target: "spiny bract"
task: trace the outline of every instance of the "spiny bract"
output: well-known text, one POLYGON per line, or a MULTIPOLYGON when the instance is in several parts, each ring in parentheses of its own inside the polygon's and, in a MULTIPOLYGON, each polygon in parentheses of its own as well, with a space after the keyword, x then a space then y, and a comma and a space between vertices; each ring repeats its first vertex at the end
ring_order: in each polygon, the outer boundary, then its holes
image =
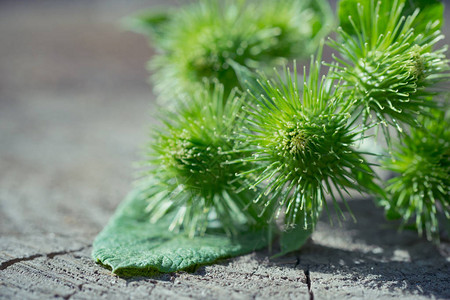
POLYGON ((361 153, 351 147, 359 138, 360 133, 353 125, 348 111, 352 103, 343 99, 341 93, 329 77, 325 76, 319 80, 319 64, 311 62, 310 74, 304 83, 303 89, 299 88, 295 68, 293 79, 290 74, 289 69, 285 69, 286 84, 278 74, 278 80, 268 80, 263 77, 259 82, 265 93, 258 95, 259 86, 252 90, 257 94, 252 94, 255 104, 248 103, 245 109, 249 114, 246 124, 247 130, 243 135, 243 139, 248 144, 248 157, 243 160, 256 164, 256 166, 240 175, 252 178, 252 187, 262 186, 260 195, 253 201, 263 202, 265 207, 269 206, 273 217, 285 210, 285 226, 303 224, 304 227, 314 226, 324 205, 327 210, 326 196, 331 195, 335 209, 343 215, 335 196, 336 190, 347 205, 341 191, 350 188, 362 191, 374 184, 375 175, 361 153))
MULTIPOLYGON (((238 84, 236 76, 226 61, 231 60, 251 68, 263 68, 284 62, 287 58, 302 57, 315 51, 319 38, 329 31, 329 25, 333 19, 328 3, 324 0, 282 0, 278 1, 268 0, 202 0, 181 8, 164 18, 157 18, 160 23, 157 27, 157 34, 152 30, 153 40, 160 53, 153 58, 150 64, 154 72, 155 88, 168 98, 177 93, 189 92, 199 88, 203 78, 218 79, 225 87, 225 94, 238 84)), ((140 26, 154 28, 154 18, 146 18, 144 14, 141 18, 140 26)))
POLYGON ((448 110, 447 114, 440 112, 435 112, 431 118, 421 118, 423 128, 411 128, 410 133, 404 136, 401 142, 396 143, 391 155, 383 161, 384 168, 394 172, 399 176, 390 180, 386 189, 389 197, 380 202, 386 209, 389 217, 403 218, 404 225, 413 223, 421 236, 424 232, 429 240, 439 241, 439 226, 438 217, 440 213, 446 217, 448 223, 450 218, 450 114, 448 110))
MULTIPOLYGON (((355 104, 355 111, 363 113, 363 124, 383 123, 385 125, 393 125, 402 133, 404 124, 417 126, 417 116, 423 112, 425 108, 435 106, 431 96, 436 92, 436 84, 443 79, 448 79, 448 62, 445 56, 446 47, 433 52, 432 48, 443 37, 438 30, 441 24, 439 20, 422 20, 420 10, 416 9, 407 18, 403 14, 405 10, 405 0, 386 1, 362 0, 357 1, 348 0, 341 3, 347 11, 351 8, 355 11, 353 15, 346 15, 347 19, 341 20, 345 28, 337 29, 343 42, 332 41, 331 45, 339 51, 342 58, 335 58, 341 65, 337 77, 343 78, 349 94, 359 100, 355 104), (421 20, 427 24, 424 28, 417 20, 421 20), (417 28, 422 28, 420 33, 417 28)), ((382 126, 387 142, 390 140, 389 131, 386 127, 382 126)))
POLYGON ((242 226, 250 226, 257 225, 257 218, 258 212, 250 200, 255 197, 254 191, 238 191, 245 182, 234 174, 244 171, 248 166, 226 163, 237 158, 236 153, 230 152, 234 146, 233 131, 241 125, 241 113, 242 97, 237 97, 234 91, 224 100, 223 85, 215 84, 206 86, 188 99, 184 101, 186 107, 180 107, 178 111, 169 113, 165 123, 165 128, 157 132, 155 138, 150 147, 148 162, 151 169, 143 180, 149 202, 148 207, 152 222, 156 222, 163 216, 169 213, 173 213, 173 221, 169 229, 174 230, 182 229, 191 236, 204 233, 208 226, 218 221, 228 233, 234 233, 242 226))

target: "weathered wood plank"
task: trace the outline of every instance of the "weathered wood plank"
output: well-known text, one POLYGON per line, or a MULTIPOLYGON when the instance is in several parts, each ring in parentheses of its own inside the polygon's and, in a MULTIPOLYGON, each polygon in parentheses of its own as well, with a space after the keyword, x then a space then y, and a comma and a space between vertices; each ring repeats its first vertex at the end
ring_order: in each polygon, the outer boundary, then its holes
POLYGON ((117 18, 135 9, 117 2, 100 0, 96 2, 79 2, 68 9, 61 5, 37 6, 0 3, 0 125, 0 299, 92 298, 113 299, 140 299, 146 297, 166 299, 271 299, 275 298, 308 299, 313 295, 318 299, 355 298, 377 298, 386 299, 394 297, 413 299, 450 298, 449 280, 450 272, 448 242, 436 247, 408 232, 399 233, 385 221, 380 210, 374 207, 370 200, 352 201, 350 205, 358 218, 358 224, 347 220, 341 227, 329 225, 326 219, 320 223, 312 240, 300 253, 274 260, 269 259, 270 254, 264 251, 220 262, 216 265, 201 267, 194 274, 182 273, 167 274, 152 278, 120 279, 94 263, 90 257, 92 240, 106 223, 117 205, 130 189, 134 171, 130 164, 140 159, 139 148, 147 140, 147 129, 152 121, 147 114, 153 109, 152 96, 146 84, 145 62, 150 53, 143 40, 130 34, 120 34, 115 25, 117 18))

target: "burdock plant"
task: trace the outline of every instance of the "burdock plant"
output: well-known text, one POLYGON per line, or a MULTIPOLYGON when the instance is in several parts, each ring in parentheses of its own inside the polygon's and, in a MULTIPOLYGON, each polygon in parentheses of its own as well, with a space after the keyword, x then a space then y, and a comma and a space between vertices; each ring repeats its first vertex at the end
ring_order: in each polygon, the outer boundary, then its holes
POLYGON ((443 6, 439 3, 430 3, 430 8, 421 10, 415 10, 405 0, 386 1, 364 0, 345 0, 340 3, 340 15, 342 27, 338 29, 340 41, 331 41, 331 45, 340 52, 341 57, 336 59, 340 64, 339 71, 335 76, 342 78, 349 93, 356 99, 354 112, 358 113, 362 112, 362 122, 367 125, 380 123, 386 125, 381 127, 388 143, 390 139, 388 125, 392 125, 401 133, 407 125, 418 126, 417 117, 429 108, 437 104, 431 99, 436 90, 437 83, 448 78, 448 61, 445 57, 446 47, 434 51, 435 44, 443 37, 438 30, 441 24, 439 15, 430 14, 431 9, 438 10, 443 6))
POLYGON ((129 27, 148 34, 157 53, 150 62, 156 89, 163 97, 171 99, 174 94, 190 92, 202 88, 202 79, 219 80, 224 86, 225 94, 229 93, 234 87, 239 85, 234 72, 227 61, 232 60, 253 69, 270 67, 284 63, 288 59, 310 55, 317 48, 318 42, 330 29, 333 17, 326 0, 282 0, 278 1, 266 0, 251 0, 247 1, 235 0, 201 0, 176 10, 158 14, 153 12, 143 13, 128 20, 129 27))
POLYGON ((364 158, 362 153, 355 149, 355 144, 360 138, 360 131, 354 123, 356 119, 349 113, 354 99, 344 98, 338 83, 332 80, 329 75, 320 78, 320 65, 312 60, 308 77, 299 85, 295 67, 292 77, 287 67, 284 72, 285 82, 280 76, 275 80, 262 77, 258 80, 260 86, 248 90, 254 101, 247 104, 245 109, 249 115, 246 121, 246 129, 243 133, 243 140, 251 145, 246 149, 247 155, 244 161, 252 163, 254 167, 245 172, 241 172, 241 176, 249 176, 253 182, 250 188, 261 186, 261 191, 253 201, 271 209, 272 217, 284 212, 284 223, 287 228, 301 224, 305 229, 314 227, 323 206, 328 211, 326 197, 331 197, 335 209, 343 216, 335 194, 339 195, 347 206, 343 192, 347 194, 349 188, 361 191, 373 189, 375 176, 369 164, 364 158))
POLYGON ((449 112, 434 111, 431 118, 419 118, 424 127, 418 128, 411 128, 410 132, 404 136, 402 140, 395 143, 392 151, 392 155, 385 158, 382 164, 385 169, 395 172, 398 176, 390 179, 386 188, 388 196, 380 201, 380 204, 386 208, 388 219, 403 219, 403 227, 412 226, 418 231, 419 235, 425 234, 428 240, 439 241, 439 215, 446 219, 447 227, 450 217, 450 132, 449 128, 450 120, 449 112))
POLYGON ((267 223, 259 219, 258 215, 260 210, 250 202, 255 196, 256 191, 242 190, 242 186, 246 185, 245 179, 236 175, 251 166, 250 162, 246 165, 228 163, 239 158, 239 153, 232 152, 235 146, 234 134, 242 125, 243 120, 241 107, 244 97, 237 94, 235 89, 224 100, 224 87, 219 83, 205 85, 203 89, 183 100, 176 111, 168 112, 162 128, 155 131, 153 139, 149 146, 147 166, 151 167, 142 180, 148 202, 147 209, 152 223, 169 214, 173 215, 169 229, 177 231, 181 229, 191 237, 197 234, 203 234, 209 225, 219 222, 218 226, 223 228, 230 235, 243 226, 254 226, 267 223))
POLYGON ((141 185, 119 209, 113 220, 94 242, 94 258, 112 267, 114 272, 125 269, 133 274, 155 270, 166 272, 184 270, 222 258, 242 254, 262 247, 271 241, 272 223, 277 217, 285 230, 280 237, 282 254, 299 249, 311 233, 322 211, 330 212, 333 206, 340 218, 345 216, 340 199, 349 211, 347 200, 351 190, 368 193, 376 197, 391 217, 402 218, 404 226, 412 225, 429 239, 439 240, 439 219, 450 219, 450 195, 450 137, 447 101, 443 106, 440 82, 448 79, 448 62, 444 55, 446 48, 434 49, 441 38, 442 4, 434 0, 382 0, 340 0, 339 5, 340 28, 333 46, 339 53, 326 75, 321 75, 319 62, 311 60, 309 72, 299 81, 295 64, 292 75, 289 68, 280 73, 268 73, 268 67, 314 52, 320 37, 327 31, 326 24, 331 20, 325 0, 224 0, 201 0, 175 11, 140 15, 132 25, 150 36, 158 51, 151 63, 158 92, 165 98, 176 99, 175 110, 164 110, 164 125, 154 131, 154 138, 148 147, 147 171, 141 185), (390 146, 381 165, 398 174, 382 189, 365 153, 357 146, 368 136, 367 129, 381 127, 390 146), (399 142, 392 142, 389 131, 398 131, 399 142))
POLYGON ((340 4, 340 20, 342 28, 337 29, 342 42, 331 41, 331 45, 340 52, 341 57, 335 59, 341 64, 335 77, 342 78, 347 95, 353 95, 355 99, 354 114, 362 113, 362 124, 383 124, 382 128, 387 144, 391 145, 390 133, 394 127, 400 133, 399 139, 383 160, 383 167, 396 173, 398 177, 390 180, 386 187, 386 195, 380 203, 386 208, 388 218, 403 218, 403 227, 411 224, 411 219, 416 219, 413 223, 421 236, 424 231, 428 239, 438 240, 438 218, 439 212, 449 218, 448 193, 449 181, 444 179, 448 176, 448 154, 449 133, 445 121, 449 120, 438 110, 447 109, 448 102, 438 102, 444 90, 440 83, 449 79, 449 70, 448 61, 445 56, 446 47, 435 50, 437 42, 443 38, 439 30, 442 23, 442 4, 436 0, 426 2, 397 0, 392 2, 367 0, 342 0, 340 4))

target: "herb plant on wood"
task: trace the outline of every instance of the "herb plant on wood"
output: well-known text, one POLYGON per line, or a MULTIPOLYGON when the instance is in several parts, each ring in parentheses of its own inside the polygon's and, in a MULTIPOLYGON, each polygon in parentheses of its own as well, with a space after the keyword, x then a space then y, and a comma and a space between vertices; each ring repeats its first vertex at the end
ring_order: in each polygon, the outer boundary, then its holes
POLYGON ((362 111, 364 124, 381 124, 386 140, 389 146, 391 127, 401 133, 393 148, 388 150, 382 166, 398 175, 386 184, 387 194, 380 203, 386 208, 388 218, 403 218, 403 227, 412 222, 421 236, 424 231, 429 240, 438 241, 438 215, 442 215, 442 219, 449 219, 449 208, 448 201, 450 197, 448 175, 448 159, 450 130, 445 112, 449 108, 444 83, 450 77, 448 61, 445 56, 446 46, 435 51, 436 43, 444 37, 439 32, 442 22, 442 4, 437 1, 404 1, 342 0, 340 4, 340 19, 342 26, 338 31, 343 43, 335 42, 330 43, 340 52, 342 59, 336 59, 341 64, 337 76, 343 79, 349 95, 355 95, 355 112, 362 111), (351 13, 344 14, 343 10, 351 13))
POLYGON ((343 194, 349 188, 364 191, 374 183, 375 175, 361 153, 353 148, 361 137, 361 133, 354 124, 355 120, 349 113, 353 105, 353 100, 345 98, 338 84, 329 75, 320 77, 320 64, 312 60, 308 76, 304 76, 304 82, 298 82, 295 66, 292 78, 288 68, 284 69, 285 81, 277 74, 278 79, 272 80, 262 77, 258 80, 260 87, 250 88, 249 92, 255 101, 249 101, 245 108, 249 115, 246 120, 242 138, 246 143, 250 142, 250 146, 244 151, 247 155, 246 162, 251 162, 255 167, 241 173, 241 177, 248 174, 252 180, 251 188, 261 186, 261 191, 254 201, 272 210, 273 215, 285 214, 284 223, 287 228, 301 224, 306 228, 314 226, 323 207, 328 211, 328 205, 324 198, 330 194, 335 209, 343 215, 335 196, 335 192, 345 201, 343 194), (262 87, 264 94, 257 94, 262 87), (311 220, 310 225, 304 220, 311 220))
POLYGON ((432 241, 439 241, 439 223, 450 219, 450 133, 446 88, 450 76, 445 47, 437 49, 442 21, 443 6, 439 1, 411 0, 340 0, 338 7, 339 27, 330 45, 338 52, 325 75, 321 73, 321 63, 312 59, 308 71, 299 79, 296 67, 271 72, 268 67, 317 51, 321 58, 322 44, 318 42, 332 22, 328 4, 322 1, 285 0, 280 1, 226 0, 201 0, 176 10, 159 13, 146 13, 131 19, 132 27, 149 35, 158 52, 152 60, 156 90, 164 99, 172 99, 176 108, 163 110, 163 125, 153 132, 145 164, 147 169, 137 188, 124 203, 94 244, 93 258, 117 271, 132 274, 194 270, 197 265, 211 263, 217 259, 242 254, 271 244, 276 233, 280 238, 280 255, 299 249, 311 235, 321 213, 333 207, 341 218, 351 190, 369 194, 385 208, 388 219, 401 218, 403 227, 412 227, 432 241), (387 145, 381 161, 382 167, 395 173, 396 177, 382 183, 376 174, 376 166, 368 162, 368 155, 376 156, 372 151, 364 152, 357 148, 361 141, 372 138, 371 128, 381 128, 387 145), (279 220, 280 230, 274 228, 275 220, 279 220), (397 141, 390 135, 396 131, 397 141))
POLYGON ((240 153, 232 151, 236 143, 236 133, 243 125, 243 112, 241 108, 244 98, 233 91, 225 98, 223 85, 217 83, 212 85, 205 85, 203 89, 183 100, 175 112, 167 113, 164 128, 156 131, 155 137, 150 144, 149 159, 146 164, 150 168, 142 182, 148 203, 147 209, 152 223, 157 222, 166 215, 173 212, 173 220, 168 229, 177 231, 181 229, 192 237, 197 234, 204 234, 208 226, 215 221, 228 233, 235 233, 240 226, 255 226, 259 224, 268 225, 258 214, 262 210, 251 202, 258 190, 241 189, 247 184, 244 177, 237 176, 243 171, 252 167, 251 163, 243 164, 230 164, 241 157, 240 153))
POLYGON ((418 115, 423 113, 427 108, 436 106, 433 95, 439 82, 448 79, 448 62, 445 57, 446 47, 437 50, 433 50, 437 42, 443 38, 439 31, 441 24, 439 16, 427 20, 427 11, 413 10, 408 5, 408 1, 397 0, 393 1, 381 1, 369 0, 363 1, 345 0, 340 2, 341 12, 340 16, 343 27, 338 29, 340 41, 332 41, 331 45, 339 51, 341 58, 336 58, 340 65, 339 72, 335 75, 342 78, 348 91, 348 95, 356 100, 354 108, 356 112, 362 111, 363 124, 383 124, 382 129, 387 141, 390 142, 390 132, 387 125, 392 125, 400 132, 409 125, 420 126, 417 120, 418 115), (418 25, 418 20, 426 22, 426 26, 421 29, 418 25), (404 11, 411 11, 411 15, 404 15, 404 11))
POLYGON ((386 208, 388 218, 395 219, 401 218, 403 222, 403 227, 411 226, 417 230, 420 236, 424 234, 428 240, 439 241, 439 218, 444 219, 449 229, 450 211, 450 133, 449 127, 450 121, 449 112, 434 111, 431 117, 423 117, 419 119, 424 127, 416 128, 411 128, 409 133, 400 141, 396 142, 391 156, 386 157, 382 163, 383 167, 400 175, 389 180, 386 188, 388 196, 379 203, 386 208))

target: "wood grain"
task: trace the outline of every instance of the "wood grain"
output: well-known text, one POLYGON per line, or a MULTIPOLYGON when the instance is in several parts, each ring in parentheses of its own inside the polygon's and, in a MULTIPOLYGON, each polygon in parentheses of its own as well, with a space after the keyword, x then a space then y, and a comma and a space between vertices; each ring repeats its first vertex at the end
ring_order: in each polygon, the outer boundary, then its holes
POLYGON ((186 299, 293 299, 390 298, 395 297, 411 299, 450 298, 449 281, 450 277, 449 244, 445 241, 437 248, 410 232, 397 233, 394 225, 386 222, 381 211, 368 199, 350 201, 359 223, 349 221, 331 226, 325 217, 312 239, 299 253, 271 261, 267 250, 219 262, 215 265, 202 267, 192 274, 180 272, 152 278, 120 279, 93 262, 90 255, 92 241, 108 220, 115 208, 131 187, 135 171, 131 164, 142 159, 140 153, 154 121, 149 115, 156 112, 152 94, 146 82, 145 62, 151 54, 142 38, 118 31, 116 24, 118 18, 132 11, 143 4, 126 5, 118 1, 81 1, 68 7, 45 0, 40 4, 21 5, 14 2, 0 2, 0 299, 96 298, 115 299, 167 298, 186 299))

